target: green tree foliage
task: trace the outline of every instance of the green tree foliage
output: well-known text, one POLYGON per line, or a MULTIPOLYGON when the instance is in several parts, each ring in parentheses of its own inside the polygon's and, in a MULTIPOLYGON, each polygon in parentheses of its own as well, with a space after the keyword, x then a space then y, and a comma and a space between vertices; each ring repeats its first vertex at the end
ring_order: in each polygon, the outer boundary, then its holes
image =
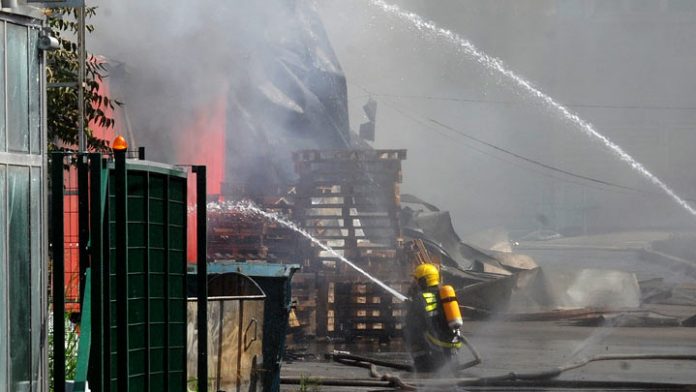
MULTIPOLYGON (((74 83, 78 81, 79 63, 77 37, 78 27, 77 8, 57 8, 48 12, 48 23, 60 45, 60 49, 47 52, 47 83, 74 83)), ((49 88, 47 92, 48 130, 49 150, 74 148, 78 145, 79 139, 78 120, 79 122, 78 89, 74 86, 49 88)), ((97 138, 89 127, 89 122, 108 128, 114 127, 114 120, 104 110, 112 110, 122 103, 99 93, 100 84, 106 76, 106 67, 103 61, 91 54, 87 54, 85 72, 84 98, 85 102, 85 118, 84 118, 88 150, 104 151, 108 146, 107 141, 97 138)), ((85 18, 89 19, 95 15, 97 7, 85 7, 85 18)), ((95 27, 91 24, 86 24, 86 34, 93 32, 95 27)))
MULTIPOLYGON (((66 380, 74 380, 76 373, 78 358, 79 334, 75 325, 70 320, 70 315, 66 312, 64 316, 65 334, 65 370, 66 380)), ((54 329, 49 326, 48 339, 49 346, 48 348, 49 392, 53 392, 55 389, 54 375, 52 370, 54 362, 54 351, 53 347, 54 343, 54 329)))

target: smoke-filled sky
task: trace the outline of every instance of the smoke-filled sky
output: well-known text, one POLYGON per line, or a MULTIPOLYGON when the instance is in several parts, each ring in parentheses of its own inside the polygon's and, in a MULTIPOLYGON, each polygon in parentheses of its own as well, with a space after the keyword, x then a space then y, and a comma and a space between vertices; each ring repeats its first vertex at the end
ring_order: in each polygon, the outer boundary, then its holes
MULTIPOLYGON (((653 227, 693 227, 694 219, 610 154, 604 148, 517 91, 448 44, 421 33, 370 4, 369 0, 318 0, 314 2, 347 79, 351 127, 356 130, 364 119, 361 107, 371 95, 378 103, 376 148, 407 148, 409 156, 404 165, 403 189, 452 212, 455 226, 464 234, 499 226, 519 234, 542 226, 568 232, 653 227), (433 120, 523 157, 563 170, 621 186, 610 186, 555 172, 475 142, 437 124, 433 120)), ((696 78, 696 3, 686 0, 659 1, 545 0, 405 0, 393 2, 458 33, 571 108, 628 151, 685 198, 696 198, 695 156, 691 150, 696 141, 696 78)), ((228 88, 249 72, 249 56, 261 42, 290 40, 294 37, 278 37, 289 13, 277 4, 292 7, 295 1, 280 2, 262 11, 239 2, 210 1, 182 2, 180 6, 168 0, 99 1, 97 32, 89 38, 92 49, 127 65, 128 96, 124 96, 134 130, 156 159, 165 159, 180 132, 191 132, 191 126, 200 122, 201 108, 218 101, 228 88)))
POLYGON ((212 1, 182 2, 180 7, 163 0, 143 1, 131 0, 119 1, 97 0, 89 4, 98 6, 97 16, 90 21, 96 25, 96 32, 87 39, 90 51, 104 55, 117 64, 113 72, 113 94, 123 99, 139 144, 145 144, 153 159, 171 161, 175 159, 168 153, 178 148, 180 132, 200 122, 197 117, 202 108, 215 105, 225 95, 231 81, 241 79, 244 73, 245 62, 257 41, 265 39, 257 34, 258 28, 252 23, 256 16, 247 11, 240 14, 237 7, 229 2, 212 1), (230 37, 229 25, 235 25, 235 37, 230 37))
MULTIPOLYGON (((523 227, 543 213, 558 228, 587 225, 596 228, 693 225, 693 219, 650 184, 572 127, 506 85, 457 50, 455 46, 435 40, 372 7, 364 6, 369 2, 322 1, 319 7, 348 81, 353 124, 361 117, 362 97, 371 92, 379 103, 377 147, 401 146, 409 149, 403 191, 415 193, 453 212, 456 226, 463 232, 474 231, 483 226, 523 227), (524 156, 564 170, 644 191, 647 195, 554 173, 471 141, 432 123, 431 119, 524 156)), ((487 1, 469 0, 445 1, 406 0, 393 2, 467 38, 489 54, 502 59, 508 66, 588 120, 686 198, 696 198, 693 145, 696 125, 696 80, 691 76, 696 60, 696 3, 685 1, 487 1)))

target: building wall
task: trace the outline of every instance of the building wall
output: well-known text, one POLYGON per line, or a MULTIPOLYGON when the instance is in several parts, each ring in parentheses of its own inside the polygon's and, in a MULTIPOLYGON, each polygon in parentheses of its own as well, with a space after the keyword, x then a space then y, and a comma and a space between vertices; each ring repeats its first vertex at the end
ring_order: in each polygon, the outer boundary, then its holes
POLYGON ((45 215, 45 183, 44 179, 45 147, 45 128, 43 124, 43 59, 37 45, 39 23, 36 19, 0 12, 0 390, 17 391, 44 391, 46 386, 45 381, 46 358, 44 347, 45 342, 46 298, 45 215))

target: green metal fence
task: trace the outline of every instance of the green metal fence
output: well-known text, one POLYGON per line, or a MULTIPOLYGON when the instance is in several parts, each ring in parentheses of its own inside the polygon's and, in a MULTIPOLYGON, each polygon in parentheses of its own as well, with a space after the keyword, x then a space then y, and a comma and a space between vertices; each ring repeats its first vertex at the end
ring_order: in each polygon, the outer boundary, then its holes
MULTIPOLYGON (((64 196, 63 177, 67 165, 78 164, 78 182, 80 237, 81 336, 74 392, 83 392, 88 381, 91 391, 112 392, 187 391, 190 387, 202 392, 225 388, 274 391, 279 389, 280 369, 291 299, 290 280, 299 266, 245 263, 206 263, 206 166, 193 166, 191 172, 196 175, 197 266, 187 271, 187 261, 188 173, 186 169, 139 160, 126 160, 124 151, 114 151, 113 155, 55 152, 50 154, 52 188, 51 196, 53 259, 53 276, 60 277, 64 274, 63 243, 64 196), (253 283, 258 293, 220 291, 219 284, 209 284, 230 273, 242 274, 253 283), (210 310, 231 319, 231 323, 220 321, 216 332, 208 335, 210 310), (236 338, 221 340, 228 330, 219 329, 224 325, 238 328, 236 338), (222 347, 236 342, 236 365, 229 362, 230 351, 222 347), (213 348, 211 359, 215 367, 209 371, 208 344, 213 348), (208 294, 213 295, 212 302, 208 306, 208 294), (196 304, 186 304, 195 297, 196 304)), ((65 335, 56 328, 54 339, 54 379, 65 380, 65 335)), ((64 313, 61 284, 54 285, 54 326, 62 326, 64 313)), ((55 392, 65 392, 65 384, 55 383, 55 392)))
MULTIPOLYGON (((134 162, 127 165, 127 240, 126 249, 127 323, 117 316, 111 319, 111 336, 117 337, 111 341, 111 363, 118 363, 118 337, 125 334, 128 352, 127 367, 128 387, 130 391, 184 391, 186 384, 186 247, 186 171, 134 162), (128 327, 123 331, 118 322, 122 322, 128 327)), ((115 259, 119 244, 116 237, 118 216, 117 203, 117 186, 109 187, 109 222, 112 235, 110 246, 111 259, 115 259)), ((111 288, 117 287, 118 263, 111 263, 111 288)), ((111 314, 117 314, 117 290, 111 289, 111 314)), ((113 390, 118 390, 118 368, 112 366, 111 381, 113 390)), ((116 183, 117 170, 110 170, 110 183, 116 183)))
MULTIPOLYGON (((83 293, 82 326, 88 326, 87 335, 81 337, 80 363, 82 371, 76 385, 77 392, 83 389, 85 374, 92 391, 186 391, 187 373, 187 292, 186 288, 187 206, 187 171, 182 168, 137 160, 125 160, 125 151, 116 151, 113 158, 95 154, 52 153, 53 184, 62 184, 63 168, 67 162, 79 162, 89 174, 80 178, 78 191, 87 202, 80 204, 80 222, 88 222, 86 236, 81 236, 80 247, 86 249, 80 260, 83 293), (90 344, 85 348, 85 338, 90 344)), ((62 225, 62 187, 54 187, 52 199, 55 225, 62 225)), ((54 275, 64 270, 62 257, 54 257, 54 275)), ((206 362, 207 343, 203 343, 198 357, 206 362)), ((54 372, 60 371, 61 353, 58 349, 54 372)), ((207 307, 205 290, 198 295, 202 305, 207 307)), ((204 184, 205 170, 197 173, 198 180, 204 184)), ((205 213, 197 220, 205 231, 205 213)), ((61 347, 61 336, 56 334, 56 347, 61 347)), ((61 307, 56 307, 56 317, 62 317, 61 307)), ((56 384, 56 392, 64 391, 63 386, 56 384)), ((200 204, 205 205, 205 193, 200 204)))

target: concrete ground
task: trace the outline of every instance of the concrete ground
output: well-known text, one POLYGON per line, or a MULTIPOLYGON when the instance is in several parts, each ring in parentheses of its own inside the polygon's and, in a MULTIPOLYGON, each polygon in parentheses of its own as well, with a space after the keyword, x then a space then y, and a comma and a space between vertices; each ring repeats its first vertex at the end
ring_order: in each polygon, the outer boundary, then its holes
MULTIPOLYGON (((626 327, 620 328, 600 328, 568 326, 558 322, 468 322, 465 327, 467 336, 483 357, 483 364, 467 370, 461 376, 469 377, 498 375, 513 371, 531 371, 542 370, 598 354, 696 354, 696 328, 675 327, 647 328, 626 327)), ((696 384, 696 361, 650 360, 635 361, 616 361, 592 363, 584 367, 562 374, 558 379, 565 380, 623 381, 642 382, 660 382, 686 384, 696 384)), ((325 361, 299 361, 283 364, 282 377, 370 379, 368 370, 325 361)), ((339 349, 383 359, 405 360, 407 356, 397 342, 392 347, 376 345, 372 348, 337 345, 314 346, 316 351, 339 349)), ((407 382, 415 376, 402 372, 396 372, 407 382)), ((286 391, 299 390, 298 386, 283 386, 286 391)), ((333 387, 319 387, 319 390, 342 390, 333 387)), ((376 390, 380 388, 355 389, 344 390, 376 390)), ((462 361, 467 360, 466 354, 462 352, 462 361)), ((450 378, 449 374, 440 376, 450 378)))
MULTIPOLYGON (((499 375, 514 371, 533 371, 547 369, 598 354, 696 354, 696 328, 680 327, 587 327, 573 326, 563 321, 470 321, 465 323, 465 334, 482 355, 483 363, 464 372, 461 376, 470 377, 499 375)), ((562 266, 574 268, 604 268, 636 273, 639 280, 659 277, 679 283, 694 282, 693 278, 678 273, 668 265, 642 261, 636 251, 644 247, 652 240, 665 237, 665 233, 625 233, 617 235, 563 239, 541 243, 523 243, 516 251, 532 255, 543 266, 562 266)), ((572 381, 619 381, 672 383, 696 386, 696 361, 655 360, 597 362, 562 374, 558 379, 572 381)), ((281 373, 283 377, 301 377, 309 381, 313 378, 334 378, 358 380, 370 380, 368 370, 320 360, 321 354, 336 349, 376 358, 407 361, 408 357, 399 341, 387 346, 368 344, 347 346, 339 344, 311 344, 309 349, 319 354, 319 359, 284 363, 281 373)), ((678 305, 648 304, 640 307, 682 320, 696 314, 696 303, 678 305)), ((319 386, 304 382, 308 388, 303 390, 342 391, 386 390, 379 387, 353 387, 319 386)), ((398 374, 407 382, 417 377, 409 373, 380 369, 398 374)), ((284 385, 282 391, 302 390, 300 386, 284 385)), ((533 388, 530 390, 567 390, 559 387, 552 389, 533 388)), ((484 390, 502 390, 519 389, 508 387, 484 390)), ((447 373, 434 378, 448 378, 453 376, 447 373)), ((468 360, 467 354, 463 353, 460 362, 468 360)), ((429 378, 431 375, 419 375, 418 378, 429 378)), ((443 390, 456 390, 454 386, 443 390)), ((474 388, 467 387, 467 390, 482 390, 474 388)), ((597 390, 607 389, 600 386, 597 390)))

